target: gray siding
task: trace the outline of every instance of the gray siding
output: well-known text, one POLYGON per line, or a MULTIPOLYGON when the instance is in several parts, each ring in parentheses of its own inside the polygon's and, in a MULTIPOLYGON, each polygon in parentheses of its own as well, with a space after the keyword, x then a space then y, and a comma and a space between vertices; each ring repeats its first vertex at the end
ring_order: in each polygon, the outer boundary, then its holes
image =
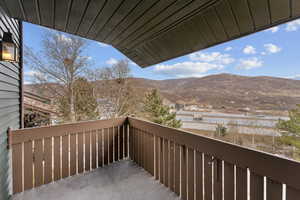
MULTIPOLYGON (((21 102, 21 90, 22 65, 17 63, 13 63, 3 62, 0 61, 0 200, 5 200, 9 198, 10 178, 9 157, 9 153, 7 149, 7 130, 9 126, 13 129, 17 129, 21 127, 21 109, 22 111, 21 102)), ((2 36, 3 31, 10 31, 13 35, 14 40, 17 46, 21 46, 21 32, 19 22, 8 17, 0 6, 0 35, 2 36)))

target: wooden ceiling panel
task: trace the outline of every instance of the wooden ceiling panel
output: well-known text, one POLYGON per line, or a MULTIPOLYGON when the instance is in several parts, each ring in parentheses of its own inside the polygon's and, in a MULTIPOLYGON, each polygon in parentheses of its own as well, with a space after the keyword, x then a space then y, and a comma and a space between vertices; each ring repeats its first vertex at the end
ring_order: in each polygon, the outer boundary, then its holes
POLYGON ((270 4, 270 8, 271 16, 272 23, 275 23, 279 21, 283 20, 287 18, 289 18, 290 14, 290 0, 272 0, 270 4))
POLYGON ((161 1, 161 0, 154 3, 137 21, 114 40, 112 42, 113 45, 118 46, 123 46, 119 44, 126 41, 127 37, 133 37, 134 34, 136 34, 136 32, 142 29, 144 29, 145 30, 149 28, 147 24, 152 21, 152 19, 156 17, 161 12, 162 12, 174 3, 174 0, 165 0, 161 1))
POLYGON ((129 4, 123 3, 113 16, 111 18, 108 23, 106 23, 104 27, 97 33, 96 39, 99 40, 106 38, 107 35, 119 24, 131 13, 133 9, 135 9, 138 3, 140 3, 140 0, 131 0, 131 3, 129 4))
POLYGON ((233 10, 233 12, 237 20, 240 32, 242 34, 248 33, 253 31, 254 29, 253 23, 249 9, 247 0, 229 0, 229 2, 233 10))
POLYGON ((136 21, 140 19, 147 11, 147 10, 152 8, 157 2, 152 0, 142 0, 137 6, 117 27, 115 27, 113 31, 106 37, 105 36, 104 42, 109 43, 111 43, 116 40, 116 38, 126 31, 128 32, 128 30, 132 25, 136 23, 136 21))
POLYGON ((158 35, 168 31, 169 30, 173 29, 173 27, 175 27, 179 24, 189 19, 189 17, 193 12, 193 15, 200 11, 207 6, 208 3, 212 2, 208 0, 199 0, 197 1, 187 1, 183 3, 185 1, 179 1, 173 4, 169 7, 162 13, 149 23, 149 26, 153 26, 152 27, 142 33, 130 42, 129 43, 131 48, 141 43, 143 43, 143 41, 151 40, 152 39, 158 35))
POLYGON ((192 52, 203 49, 265 29, 300 17, 300 0, 1 0, 0 5, 7 14, 14 18, 74 34, 101 42, 105 42, 112 45, 126 55, 130 59, 142 67, 150 66, 175 57, 185 55, 192 52))
POLYGON ((219 18, 216 13, 215 8, 212 8, 205 12, 204 16, 206 21, 211 29, 217 41, 225 41, 227 38, 227 34, 224 29, 223 24, 221 23, 219 18))
POLYGON ((18 1, 6 0, 0 0, 7 5, 5 7, 4 5, 4 10, 8 10, 9 14, 17 18, 21 18, 20 19, 24 17, 22 13, 22 11, 20 5, 18 1))
POLYGON ((269 24, 270 24, 270 14, 268 6, 269 6, 268 1, 269 0, 252 0, 250 1, 249 2, 248 0, 250 9, 253 14, 254 24, 256 28, 259 28, 264 27, 269 24))
POLYGON ((111 18, 112 18, 114 14, 124 2, 125 1, 119 0, 112 0, 114 1, 108 0, 105 5, 103 9, 98 16, 96 20, 87 34, 87 38, 88 37, 92 39, 95 39, 99 31, 104 27, 106 23, 108 23, 111 18))
POLYGON ((98 14, 100 14, 105 5, 106 1, 107 0, 89 0, 89 2, 88 7, 87 7, 81 22, 76 33, 81 36, 85 37, 87 34, 90 28, 93 24, 94 22, 97 18, 98 14))
POLYGON ((23 6, 24 12, 26 16, 27 20, 34 24, 39 23, 37 14, 36 10, 37 11, 36 5, 33 0, 29 1, 27 1, 23 3, 23 6))
POLYGON ((237 21, 234 16, 232 12, 231 8, 227 1, 221 1, 220 3, 216 5, 216 12, 217 12, 220 19, 221 20, 225 30, 230 38, 232 38, 237 36, 240 34, 238 24, 237 26, 237 21))
POLYGON ((292 0, 292 16, 296 17, 300 15, 300 1, 298 0, 292 0))
POLYGON ((39 0, 39 12, 41 23, 44 26, 52 28, 54 27, 54 7, 55 3, 54 0, 39 0))
POLYGON ((87 7, 89 2, 89 0, 73 0, 72 2, 71 9, 69 15, 69 19, 73 19, 72 20, 68 20, 68 22, 66 30, 68 32, 74 34, 76 33, 79 26, 85 13, 87 7))
POLYGON ((163 22, 168 19, 173 18, 173 15, 176 15, 181 8, 189 4, 193 0, 189 0, 185 1, 177 1, 173 4, 168 7, 157 15, 146 24, 140 29, 135 32, 124 42, 119 44, 122 45, 129 45, 129 48, 133 47, 133 46, 142 41, 143 41, 153 33, 157 30, 157 27, 162 28, 163 26, 163 22))
POLYGON ((68 14, 70 11, 71 0, 55 0, 55 29, 62 31, 64 31, 66 27, 68 18, 68 14))

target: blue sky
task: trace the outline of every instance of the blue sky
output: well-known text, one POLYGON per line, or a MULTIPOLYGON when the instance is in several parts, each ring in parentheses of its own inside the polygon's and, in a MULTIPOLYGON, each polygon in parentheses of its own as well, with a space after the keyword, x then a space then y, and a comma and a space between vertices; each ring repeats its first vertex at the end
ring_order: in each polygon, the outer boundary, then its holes
MULTIPOLYGON (((300 23, 300 19, 286 24, 282 25, 232 41, 213 47, 171 60, 143 69, 131 62, 129 63, 132 70, 132 76, 153 79, 167 79, 189 77, 202 77, 208 75, 222 73, 228 73, 251 76, 273 76, 287 78, 300 79, 300 23)), ((92 58, 94 68, 108 66, 112 64, 117 60, 126 58, 122 53, 110 46, 92 40, 85 53, 92 58)), ((27 23, 24 23, 24 44, 32 48, 36 51, 40 51, 42 36, 45 28, 27 23)), ((31 76, 34 72, 25 65, 25 81, 29 82, 31 76)))

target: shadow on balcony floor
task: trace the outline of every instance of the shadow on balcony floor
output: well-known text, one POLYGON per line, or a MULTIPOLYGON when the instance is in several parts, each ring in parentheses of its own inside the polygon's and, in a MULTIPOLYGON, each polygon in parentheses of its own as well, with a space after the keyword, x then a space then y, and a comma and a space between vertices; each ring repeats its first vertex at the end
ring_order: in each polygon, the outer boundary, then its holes
POLYGON ((14 195, 12 199, 15 200, 41 200, 39 199, 48 200, 87 200, 91 199, 112 200, 176 200, 180 198, 158 182, 151 176, 132 162, 130 161, 123 161, 101 168, 97 169, 91 172, 71 177, 21 193, 14 195))

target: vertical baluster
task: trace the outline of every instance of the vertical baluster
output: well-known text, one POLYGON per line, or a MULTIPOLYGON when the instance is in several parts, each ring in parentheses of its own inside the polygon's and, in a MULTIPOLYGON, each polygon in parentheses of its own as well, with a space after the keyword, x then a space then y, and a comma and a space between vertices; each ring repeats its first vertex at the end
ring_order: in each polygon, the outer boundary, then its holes
POLYGON ((187 172, 188 186, 188 200, 194 200, 194 149, 188 148, 188 168, 187 172))
MULTIPOLYGON (((20 144, 16 144, 12 145, 12 158, 13 158, 12 162, 13 170, 13 193, 18 193, 23 191, 23 187, 22 182, 23 184, 22 167, 22 143, 18 143, 20 144)), ((23 170, 26 172, 26 169, 23 170)))
POLYGON ((252 172, 251 171, 250 180, 250 199, 253 200, 263 200, 264 198, 264 177, 256 174, 252 172))
POLYGON ((164 163, 164 185, 167 187, 169 187, 169 177, 168 179, 169 172, 169 147, 168 140, 166 139, 163 140, 164 144, 164 153, 163 151, 164 157, 163 155, 164 163))
POLYGON ((155 179, 158 180, 159 180, 160 172, 160 168, 159 170, 160 164, 160 146, 159 137, 155 136, 155 179))
POLYGON ((71 134, 70 137, 70 175, 72 176, 76 174, 76 167, 77 163, 76 152, 76 134, 71 134))
POLYGON ((83 163, 84 157, 84 140, 83 142, 84 138, 84 133, 79 133, 77 137, 78 143, 78 173, 82 173, 84 170, 84 161, 83 163))
POLYGON ((175 173, 174 179, 175 189, 175 193, 178 195, 180 195, 180 145, 176 144, 175 145, 175 152, 174 156, 175 154, 174 160, 175 164, 174 165, 174 175, 175 173))
POLYGON ((34 167, 35 187, 37 187, 43 184, 43 143, 42 139, 38 140, 35 140, 34 143, 34 167))
POLYGON ((55 137, 54 138, 54 181, 61 179, 61 156, 60 151, 61 153, 61 137, 59 136, 55 137))
POLYGON ((151 173, 154 177, 154 152, 155 154, 154 150, 155 152, 154 147, 154 137, 151 133, 150 135, 149 138, 150 142, 149 140, 150 150, 150 164, 149 162, 150 166, 150 175, 151 173))
POLYGON ((145 144, 144 149, 144 161, 145 169, 148 173, 149 171, 149 158, 150 154, 149 149, 149 144, 148 133, 144 132, 144 146, 145 144))
POLYGON ((98 132, 98 166, 101 167, 103 166, 103 145, 102 147, 103 139, 103 129, 99 129, 98 132))
POLYGON ((134 162, 134 141, 135 143, 134 138, 133 127, 132 127, 128 125, 129 127, 129 145, 130 143, 129 150, 129 154, 131 155, 129 155, 132 161, 133 160, 134 162))
POLYGON ((119 159, 119 127, 117 126, 118 127, 113 127, 114 133, 114 161, 118 161, 119 159))
POLYGON ((234 194, 235 189, 234 182, 234 165, 230 163, 226 162, 224 162, 224 200, 233 200, 235 195, 234 194))
POLYGON ((138 151, 137 149, 138 153, 138 162, 139 166, 142 166, 142 147, 141 149, 142 145, 141 142, 142 142, 141 138, 141 134, 139 129, 138 128, 136 133, 137 135, 138 144, 137 142, 138 146, 138 151))
POLYGON ((107 165, 108 163, 108 157, 109 151, 108 153, 109 149, 109 132, 108 128, 105 128, 104 131, 104 165, 107 165))
POLYGON ((129 146, 132 142, 129 143, 129 140, 130 128, 129 124, 127 124, 123 125, 124 143, 123 141, 124 146, 123 149, 124 153, 124 157, 126 158, 130 155, 128 155, 129 151, 129 146))
MULTIPOLYGON (((53 151, 52 144, 52 137, 49 137, 44 139, 44 151, 45 163, 44 170, 45 180, 45 184, 52 182, 52 149, 53 151)), ((32 180, 32 177, 31 178, 32 180)))
MULTIPOLYGON (((29 141, 24 143, 24 190, 27 190, 33 188, 33 145, 32 141, 29 141)), ((13 160, 15 159, 13 154, 13 160)), ((15 167, 14 165, 13 163, 13 167, 15 167)), ((23 165, 18 165, 21 166, 23 165)))
POLYGON ((66 135, 62 136, 62 178, 65 178, 69 176, 69 135, 66 135))
POLYGON ((113 142, 114 138, 114 130, 112 126, 110 129, 109 127, 109 163, 113 163, 114 151, 114 146, 113 144, 114 140, 113 142))
POLYGON ((125 135, 124 132, 125 134, 124 129, 124 125, 120 126, 119 127, 119 145, 120 143, 119 150, 119 158, 121 161, 124 157, 124 144, 123 144, 125 140, 124 139, 125 135))
POLYGON ((203 200, 203 160, 202 153, 197 151, 196 154, 196 185, 196 199, 199 200, 203 200))
POLYGON ((163 138, 159 138, 159 143, 160 147, 159 152, 160 150, 159 155, 160 153, 159 158, 159 163, 160 167, 159 165, 160 179, 160 183, 164 184, 163 183, 164 177, 163 173, 164 171, 164 167, 163 160, 164 162, 163 153, 164 149, 163 142, 163 138))
POLYGON ((85 146, 85 171, 90 171, 90 166, 91 168, 90 163, 90 143, 91 137, 90 133, 91 133, 90 131, 86 131, 84 135, 85 135, 85 142, 84 140, 85 146))
POLYGON ((282 200, 282 184, 267 178, 267 200, 282 200))
POLYGON ((208 155, 204 155, 204 191, 205 199, 212 199, 212 167, 213 163, 212 162, 212 157, 208 155))
POLYGON ((187 152, 187 148, 185 146, 181 146, 181 198, 184 200, 188 199, 187 198, 187 154, 186 156, 187 152))
POLYGON ((138 144, 137 129, 135 128, 133 128, 133 132, 134 148, 133 147, 134 151, 134 161, 137 165, 138 163, 138 153, 139 155, 138 148, 138 144))
POLYGON ((291 187, 287 186, 286 189, 286 200, 299 200, 300 194, 300 190, 297 190, 291 187))
POLYGON ((141 153, 140 154, 140 163, 141 167, 145 168, 145 163, 144 148, 145 147, 144 140, 144 134, 142 130, 139 130, 139 139, 140 143, 139 148, 141 153))
POLYGON ((92 169, 95 169, 97 165, 96 166, 97 158, 96 160, 97 155, 97 151, 96 134, 97 134, 96 130, 93 130, 91 133, 91 157, 92 169))
POLYGON ((222 200, 222 191, 223 193, 222 186, 223 181, 222 170, 222 160, 216 159, 215 158, 214 165, 214 200, 222 200))
POLYGON ((170 149, 169 147, 170 152, 169 167, 170 171, 169 172, 170 176, 169 177, 169 186, 171 190, 171 191, 175 191, 174 176, 174 166, 175 168, 174 164, 175 166, 174 155, 174 149, 175 151, 174 142, 172 141, 170 141, 170 149))
POLYGON ((242 168, 238 167, 236 167, 236 195, 237 199, 242 200, 247 200, 247 169, 242 168))

